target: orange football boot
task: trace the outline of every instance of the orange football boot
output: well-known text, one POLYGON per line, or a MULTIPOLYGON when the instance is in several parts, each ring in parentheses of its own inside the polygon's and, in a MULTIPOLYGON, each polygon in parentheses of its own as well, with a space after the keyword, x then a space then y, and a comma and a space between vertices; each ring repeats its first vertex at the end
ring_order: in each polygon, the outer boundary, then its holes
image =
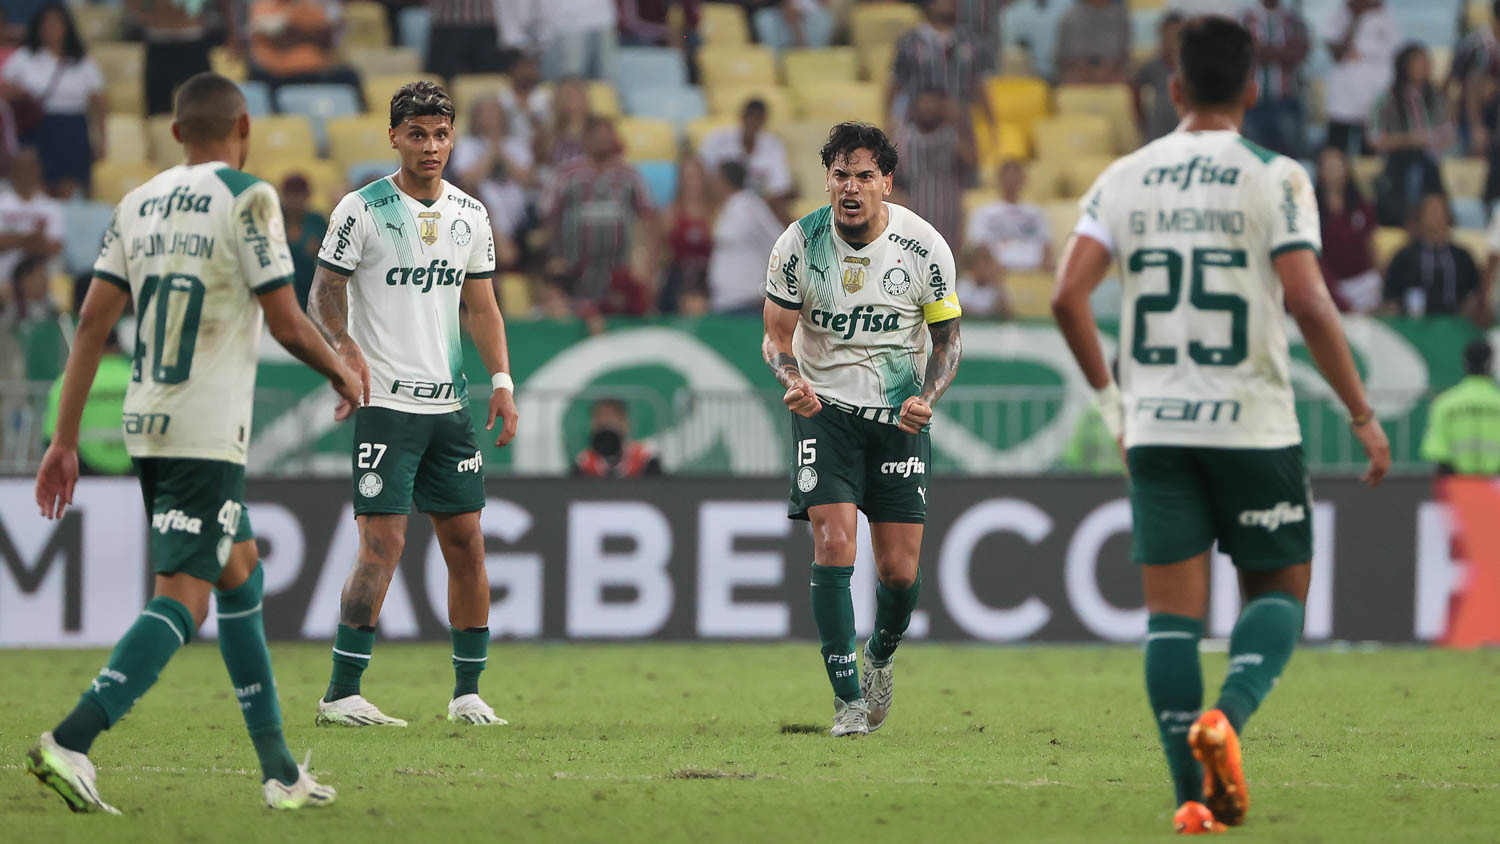
POLYGON ((1195 801, 1190 801, 1182 804, 1174 815, 1174 828, 1177 833, 1183 835, 1217 834, 1225 831, 1225 827, 1216 821, 1210 810, 1202 803, 1195 801))
POLYGON ((1236 732, 1222 711, 1215 709, 1202 714, 1191 727, 1188 734, 1188 742, 1204 770, 1204 802, 1220 825, 1236 826, 1244 822, 1250 803, 1247 785, 1244 776, 1240 744, 1236 732))

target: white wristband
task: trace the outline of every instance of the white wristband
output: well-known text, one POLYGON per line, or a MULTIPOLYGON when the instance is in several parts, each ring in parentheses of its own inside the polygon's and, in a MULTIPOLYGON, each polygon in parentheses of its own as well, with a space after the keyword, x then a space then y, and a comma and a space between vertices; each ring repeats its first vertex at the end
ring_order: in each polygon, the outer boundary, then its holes
POLYGON ((498 372, 491 375, 492 390, 498 390, 502 389, 514 392, 514 383, 511 375, 505 372, 498 372))
POLYGON ((1106 387, 1096 390, 1094 394, 1095 404, 1106 428, 1114 439, 1120 439, 1123 434, 1123 421, 1124 417, 1123 398, 1117 383, 1111 382, 1106 387))

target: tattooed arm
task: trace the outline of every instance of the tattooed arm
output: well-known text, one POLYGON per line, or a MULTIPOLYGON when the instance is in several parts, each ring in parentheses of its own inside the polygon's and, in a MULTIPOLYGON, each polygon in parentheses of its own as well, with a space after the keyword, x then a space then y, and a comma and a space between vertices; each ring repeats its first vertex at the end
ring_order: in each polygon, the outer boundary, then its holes
POLYGON ((358 345, 348 334, 348 310, 347 287, 349 277, 329 269, 320 263, 316 270, 309 295, 308 314, 319 331, 345 362, 360 378, 362 390, 362 403, 368 406, 370 394, 370 375, 368 366, 358 345))
POLYGON ((910 397, 902 405, 898 428, 909 434, 919 433, 931 420, 933 413, 932 407, 952 383, 956 376, 962 352, 959 326, 960 318, 956 317, 928 325, 933 347, 926 366, 922 389, 919 395, 910 397))
POLYGON ((799 312, 783 306, 768 298, 765 303, 763 313, 765 332, 762 347, 763 358, 781 384, 788 389, 783 399, 789 410, 805 417, 816 415, 821 409, 821 403, 810 384, 801 375, 798 362, 791 350, 799 312))

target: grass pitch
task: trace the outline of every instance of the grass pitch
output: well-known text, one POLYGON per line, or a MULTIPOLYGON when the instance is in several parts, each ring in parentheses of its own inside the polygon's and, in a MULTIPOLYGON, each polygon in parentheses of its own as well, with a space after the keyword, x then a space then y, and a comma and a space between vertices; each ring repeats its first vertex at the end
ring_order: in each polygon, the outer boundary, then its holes
MULTIPOLYGON (((291 842, 477 841, 774 842, 1162 841, 1170 832, 1172 795, 1143 690, 1139 650, 1132 648, 906 646, 897 664, 897 702, 884 729, 865 739, 830 740, 831 698, 814 645, 494 645, 482 688, 509 728, 459 727, 443 720, 451 679, 447 646, 379 644, 364 690, 383 710, 412 722, 407 730, 313 728, 311 717, 329 671, 326 646, 274 647, 289 742, 298 759, 312 746, 315 775, 340 789, 339 803, 330 809, 274 814, 260 807, 256 762, 215 647, 199 643, 178 654, 150 695, 93 749, 102 793, 125 817, 75 816, 21 769, 23 751, 67 710, 106 657, 101 651, 0 651, 0 837, 14 841, 291 842)), ((1251 722, 1243 739, 1253 804, 1247 825, 1229 832, 1236 841, 1495 841, 1500 835, 1500 654, 1405 650, 1342 653, 1310 649, 1297 653, 1280 687, 1251 722)), ((1210 700, 1225 667, 1223 655, 1205 655, 1210 700)))

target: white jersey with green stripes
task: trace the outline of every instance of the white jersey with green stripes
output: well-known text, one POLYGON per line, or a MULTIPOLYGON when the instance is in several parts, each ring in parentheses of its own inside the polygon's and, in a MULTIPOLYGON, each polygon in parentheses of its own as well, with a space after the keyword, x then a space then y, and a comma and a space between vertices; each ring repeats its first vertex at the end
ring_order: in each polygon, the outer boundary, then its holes
POLYGON ((1166 445, 1276 449, 1301 442, 1290 377, 1283 290, 1272 262, 1284 252, 1321 249, 1320 226, 1313 186, 1301 164, 1252 144, 1233 131, 1175 132, 1112 164, 1081 201, 1082 216, 1074 233, 1102 242, 1119 261, 1123 284, 1118 374, 1125 403, 1125 445, 1166 445))
POLYGON ((127 194, 116 207, 94 269, 95 277, 130 292, 137 316, 132 379, 125 399, 123 421, 127 449, 133 457, 197 458, 244 464, 249 438, 262 315, 256 296, 292 282, 294 273, 277 195, 272 186, 220 162, 170 168, 127 194))
POLYGON ((481 203, 445 181, 439 199, 429 202, 415 199, 398 188, 389 176, 345 196, 336 207, 318 257, 319 266, 349 277, 349 333, 362 350, 371 372, 370 406, 426 415, 449 412, 464 406, 468 398, 460 335, 459 309, 464 278, 492 278, 495 268, 494 242, 489 216, 481 203))
POLYGON ((955 267, 950 247, 930 224, 906 208, 887 202, 888 226, 878 238, 858 249, 835 232, 828 205, 791 224, 779 239, 770 257, 765 295, 779 306, 801 311, 792 346, 802 374, 824 400, 879 421, 896 424, 901 403, 920 392, 930 345, 926 325, 955 318, 962 314, 954 287, 955 267))

